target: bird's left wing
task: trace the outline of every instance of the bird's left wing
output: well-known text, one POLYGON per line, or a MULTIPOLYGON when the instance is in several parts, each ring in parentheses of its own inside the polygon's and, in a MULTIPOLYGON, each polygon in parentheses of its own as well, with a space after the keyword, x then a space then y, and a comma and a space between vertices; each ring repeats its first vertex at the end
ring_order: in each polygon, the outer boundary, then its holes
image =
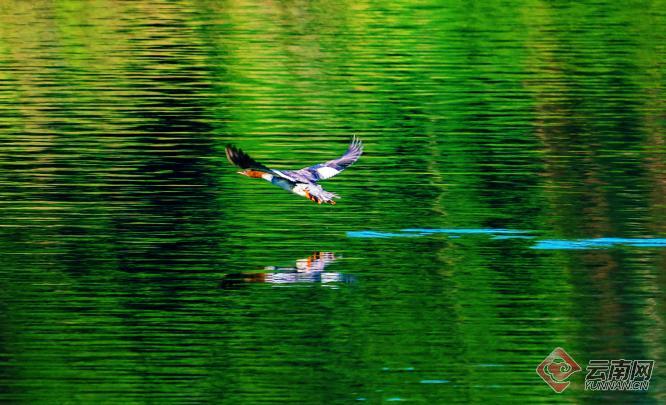
POLYGON ((255 160, 239 148, 232 145, 227 145, 225 149, 226 156, 229 162, 243 169, 250 169, 273 174, 291 181, 295 181, 293 178, 278 170, 271 169, 255 160))
POLYGON ((354 136, 346 152, 339 158, 305 168, 295 171, 285 172, 289 175, 294 177, 307 179, 307 181, 314 183, 320 180, 324 180, 333 177, 358 160, 363 152, 363 145, 360 139, 354 136))
POLYGON ((250 169, 259 170, 267 172, 271 172, 272 170, 260 163, 255 160, 246 153, 239 148, 229 144, 225 147, 226 156, 229 162, 243 169, 250 169))

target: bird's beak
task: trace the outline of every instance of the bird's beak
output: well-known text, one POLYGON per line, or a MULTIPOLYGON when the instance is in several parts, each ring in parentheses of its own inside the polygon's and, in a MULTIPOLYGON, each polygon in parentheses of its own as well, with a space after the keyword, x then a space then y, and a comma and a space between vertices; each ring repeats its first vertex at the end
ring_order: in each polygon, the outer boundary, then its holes
POLYGON ((249 175, 245 172, 247 171, 239 171, 236 173, 246 176, 247 176, 249 175))

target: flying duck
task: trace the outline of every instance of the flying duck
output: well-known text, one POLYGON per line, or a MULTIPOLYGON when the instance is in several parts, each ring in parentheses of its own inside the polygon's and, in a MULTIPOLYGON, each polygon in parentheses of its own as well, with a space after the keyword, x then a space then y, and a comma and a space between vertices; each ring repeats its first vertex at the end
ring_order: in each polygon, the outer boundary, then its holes
POLYGON ((335 204, 334 198, 341 198, 337 195, 324 190, 317 182, 333 177, 358 160, 363 151, 362 141, 354 136, 346 152, 339 158, 298 170, 286 171, 271 169, 256 161, 240 149, 232 145, 226 145, 226 156, 231 163, 243 169, 239 174, 254 178, 261 178, 292 193, 305 197, 320 204, 325 203, 335 204))

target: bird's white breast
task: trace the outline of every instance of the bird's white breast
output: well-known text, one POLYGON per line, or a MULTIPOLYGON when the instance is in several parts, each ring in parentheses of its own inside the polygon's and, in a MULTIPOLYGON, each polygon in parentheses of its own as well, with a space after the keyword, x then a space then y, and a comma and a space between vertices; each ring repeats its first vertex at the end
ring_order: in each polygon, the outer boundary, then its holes
POLYGON ((298 183, 292 190, 292 192, 298 195, 302 196, 306 196, 306 195, 305 191, 310 189, 309 188, 308 185, 302 183, 298 183))

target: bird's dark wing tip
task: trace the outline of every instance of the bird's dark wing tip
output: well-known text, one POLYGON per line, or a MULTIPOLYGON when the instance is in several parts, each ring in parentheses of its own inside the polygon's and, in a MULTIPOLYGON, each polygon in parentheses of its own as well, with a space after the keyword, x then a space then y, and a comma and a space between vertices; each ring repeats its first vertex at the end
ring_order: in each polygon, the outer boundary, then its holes
POLYGON ((256 161, 241 149, 234 146, 235 145, 227 144, 225 148, 225 153, 227 158, 229 162, 243 169, 253 168, 254 169, 264 170, 268 171, 269 169, 260 163, 256 161))
POLYGON ((229 162, 242 168, 248 168, 248 164, 249 156, 240 149, 231 144, 226 144, 225 150, 226 156, 229 162))
POLYGON ((235 165, 237 164, 238 150, 234 145, 228 144, 225 147, 225 153, 227 158, 229 162, 235 165))

